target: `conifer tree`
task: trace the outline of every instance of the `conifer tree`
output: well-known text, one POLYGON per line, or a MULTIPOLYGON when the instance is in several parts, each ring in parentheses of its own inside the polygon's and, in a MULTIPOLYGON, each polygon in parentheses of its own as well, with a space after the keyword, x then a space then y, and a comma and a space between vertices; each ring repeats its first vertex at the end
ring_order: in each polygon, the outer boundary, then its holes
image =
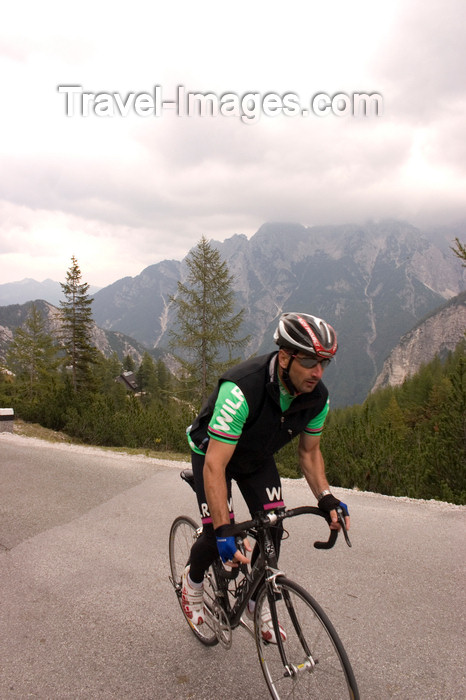
POLYGON ((383 415, 385 424, 400 438, 405 436, 407 429, 406 421, 403 413, 394 395, 392 395, 388 406, 383 415))
POLYGON ((202 402, 207 396, 222 371, 240 359, 232 357, 232 353, 246 344, 248 338, 237 339, 238 330, 243 320, 244 309, 234 314, 235 296, 232 287, 233 278, 229 273, 226 262, 222 261, 219 253, 203 236, 198 244, 185 259, 188 269, 186 283, 178 282, 177 295, 169 297, 177 311, 177 328, 171 331, 171 347, 181 349, 181 354, 177 357, 183 369, 186 398, 190 401, 197 398, 202 402))
POLYGON ((145 352, 142 359, 141 364, 136 373, 136 377, 139 389, 146 394, 150 394, 152 396, 156 396, 158 385, 155 364, 153 359, 148 352, 145 352))
POLYGON ((72 263, 67 272, 66 283, 60 283, 66 300, 60 302, 62 323, 61 336, 66 355, 66 365, 71 368, 72 385, 75 392, 82 388, 89 377, 90 366, 96 361, 96 350, 91 341, 91 336, 93 323, 91 306, 93 299, 88 295, 89 285, 82 282, 82 275, 75 256, 71 256, 72 263))
POLYGON ((136 367, 136 364, 133 357, 129 354, 128 354, 124 357, 123 362, 123 370, 125 371, 129 371, 134 372, 136 367))
POLYGON ((46 384, 50 382, 50 375, 58 366, 57 356, 58 349, 50 335, 46 332, 44 319, 41 313, 33 303, 24 326, 16 329, 8 351, 7 360, 8 364, 22 388, 24 397, 31 401, 37 398, 46 384))
POLYGON ((466 268, 466 245, 462 243, 461 242, 457 236, 455 239, 455 247, 451 247, 451 249, 455 254, 458 258, 464 261, 462 266, 466 268))
POLYGON ((169 371, 162 359, 158 359, 155 365, 155 369, 156 373, 158 389, 161 394, 166 394, 170 391, 171 383, 171 376, 169 371))
POLYGON ((441 441, 440 450, 443 458, 441 468, 441 478, 443 485, 447 485, 452 495, 461 494, 463 503, 466 498, 466 357, 463 344, 459 345, 455 353, 456 357, 455 365, 450 369, 448 378, 451 388, 448 400, 443 402, 439 418, 439 436, 441 441))

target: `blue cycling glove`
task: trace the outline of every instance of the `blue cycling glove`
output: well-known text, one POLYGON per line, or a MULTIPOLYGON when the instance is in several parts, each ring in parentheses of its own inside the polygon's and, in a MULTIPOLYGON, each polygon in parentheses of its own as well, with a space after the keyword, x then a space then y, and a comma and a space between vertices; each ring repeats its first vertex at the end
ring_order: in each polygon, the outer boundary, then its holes
POLYGON ((229 536, 225 533, 225 529, 228 532, 229 525, 217 527, 215 531, 217 546, 222 562, 233 561, 233 558, 238 548, 236 542, 235 537, 229 536))
POLYGON ((343 510, 344 516, 349 516, 349 513, 347 505, 339 500, 331 494, 327 494, 317 503, 320 509, 326 512, 329 512, 339 507, 343 510))
POLYGON ((216 537, 218 551, 223 562, 230 560, 232 561, 237 549, 235 538, 232 536, 228 537, 216 537))

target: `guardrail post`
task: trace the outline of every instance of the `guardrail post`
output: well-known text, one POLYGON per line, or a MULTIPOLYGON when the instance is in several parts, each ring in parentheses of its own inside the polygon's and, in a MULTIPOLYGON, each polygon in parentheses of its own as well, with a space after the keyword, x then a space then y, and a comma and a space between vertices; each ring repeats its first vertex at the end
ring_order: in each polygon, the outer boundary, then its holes
POLYGON ((14 410, 11 408, 0 408, 0 432, 13 432, 14 422, 14 410))

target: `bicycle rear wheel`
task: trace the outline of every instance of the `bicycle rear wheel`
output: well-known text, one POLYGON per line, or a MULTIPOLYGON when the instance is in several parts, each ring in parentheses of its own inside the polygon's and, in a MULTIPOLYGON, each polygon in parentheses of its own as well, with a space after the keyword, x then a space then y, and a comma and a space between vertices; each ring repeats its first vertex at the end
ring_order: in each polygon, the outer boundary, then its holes
MULTIPOLYGON (((181 583, 184 570, 189 561, 191 547, 199 535, 199 528, 193 519, 187 516, 179 516, 174 521, 171 527, 169 537, 169 557, 172 581, 175 588, 180 606, 184 616, 195 636, 204 644, 208 646, 212 646, 218 643, 218 639, 212 625, 209 625, 209 619, 200 625, 194 625, 190 619, 185 616, 181 603, 181 583)), ((207 576, 204 581, 204 599, 206 607, 210 611, 212 608, 212 602, 215 597, 210 584, 210 581, 207 576)))
POLYGON ((326 614, 315 600, 299 585, 279 575, 276 580, 276 592, 270 605, 268 598, 267 586, 263 586, 257 599, 255 617, 255 630, 256 644, 263 673, 271 695, 276 700, 287 698, 300 698, 326 700, 339 700, 345 697, 355 700, 360 699, 353 671, 342 643, 326 614), (282 645, 263 641, 260 626, 263 612, 273 615, 272 607, 275 607, 278 621, 286 634, 286 639, 282 645))

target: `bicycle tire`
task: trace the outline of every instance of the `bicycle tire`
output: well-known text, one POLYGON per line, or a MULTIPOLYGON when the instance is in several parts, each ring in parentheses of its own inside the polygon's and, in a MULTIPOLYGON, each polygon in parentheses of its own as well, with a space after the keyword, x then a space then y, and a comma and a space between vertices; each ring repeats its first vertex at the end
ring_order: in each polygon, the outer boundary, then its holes
MULTIPOLYGON (((169 557, 172 581, 174 585, 183 616, 192 631, 199 641, 208 646, 215 646, 219 641, 215 632, 206 620, 202 625, 195 625, 184 613, 181 602, 181 581, 184 570, 189 561, 191 548, 198 536, 198 526, 194 520, 188 516, 179 516, 172 523, 169 536, 169 557)), ((208 610, 212 610, 212 603, 215 597, 207 575, 204 581, 204 601, 208 610)))
POLYGON ((353 700, 359 700, 359 694, 354 674, 344 647, 327 615, 309 593, 299 585, 283 576, 277 576, 273 601, 269 603, 267 585, 262 586, 257 599, 255 615, 255 639, 262 670, 271 695, 274 700, 283 700, 283 698, 334 700, 347 697, 353 700), (262 637, 260 626, 263 612, 271 614, 271 607, 275 606, 277 618, 286 634, 286 639, 283 643, 283 648, 290 670, 288 675, 277 643, 266 642, 262 637))

